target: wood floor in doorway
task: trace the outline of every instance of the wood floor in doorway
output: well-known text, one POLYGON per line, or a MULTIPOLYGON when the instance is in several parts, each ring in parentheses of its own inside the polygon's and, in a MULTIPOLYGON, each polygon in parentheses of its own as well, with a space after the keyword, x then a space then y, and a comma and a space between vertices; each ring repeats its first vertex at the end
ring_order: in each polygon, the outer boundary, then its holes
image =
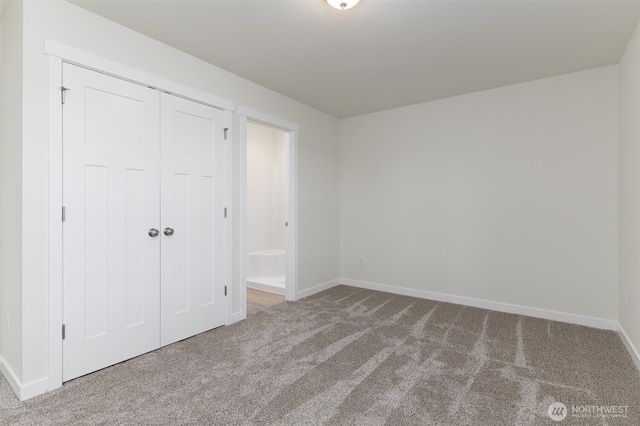
POLYGON ((247 288, 247 315, 249 316, 254 314, 271 306, 279 303, 285 300, 284 296, 273 293, 247 288))

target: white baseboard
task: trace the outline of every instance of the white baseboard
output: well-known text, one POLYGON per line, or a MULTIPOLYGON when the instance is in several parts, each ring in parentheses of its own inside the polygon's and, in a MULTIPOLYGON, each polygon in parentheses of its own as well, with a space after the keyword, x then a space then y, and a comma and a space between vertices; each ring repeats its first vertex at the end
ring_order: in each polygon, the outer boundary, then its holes
POLYGON ((280 287, 273 285, 258 282, 247 280, 247 288, 251 288, 257 290, 281 295, 285 295, 286 291, 285 287, 280 287))
POLYGON ((341 279, 334 279, 307 289, 303 290, 297 292, 296 299, 297 300, 316 294, 320 292, 336 286, 341 284, 341 279))
POLYGON ((48 376, 26 384, 22 384, 11 367, 6 362, 1 356, 0 358, 0 371, 6 379, 14 392, 20 401, 23 401, 44 393, 48 391, 48 376))
POLYGON ((0 359, 0 370, 14 392, 19 398, 20 396, 21 385, 19 380, 11 368, 1 356, 0 359))
POLYGON ((638 370, 640 370, 640 354, 631 341, 628 336, 622 325, 618 323, 618 333, 623 343, 626 347, 638 370))
POLYGON ((443 302, 458 304, 509 313, 581 325, 602 329, 617 331, 618 327, 617 321, 571 314, 548 310, 485 300, 452 295, 427 291, 349 279, 339 279, 342 284, 356 287, 433 300, 443 302))
POLYGON ((26 400, 45 393, 49 390, 49 382, 48 377, 44 377, 44 378, 33 381, 22 386, 19 398, 22 401, 26 400))
POLYGON ((243 314, 242 310, 231 314, 227 319, 227 321, 224 325, 230 325, 240 321, 246 319, 246 315, 243 315, 243 314))

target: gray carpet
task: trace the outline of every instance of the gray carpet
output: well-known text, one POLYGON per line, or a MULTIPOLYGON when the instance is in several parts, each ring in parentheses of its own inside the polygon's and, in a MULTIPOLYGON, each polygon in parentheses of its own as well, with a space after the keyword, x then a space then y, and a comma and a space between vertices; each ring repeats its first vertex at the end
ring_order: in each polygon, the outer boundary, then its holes
POLYGON ((234 425, 238 424, 425 425, 565 425, 640 425, 640 375, 616 333, 585 327, 354 288, 340 286, 298 302, 285 302, 262 311, 242 322, 202 334, 70 382, 58 390, 21 403, 14 397, 5 380, 0 380, 0 424, 44 425, 49 424, 199 424, 234 425), (570 412, 564 421, 554 422, 546 412, 553 402, 563 402, 570 412), (591 413, 600 406, 627 406, 625 417, 591 413), (571 412, 573 405, 584 411, 578 415, 571 412))

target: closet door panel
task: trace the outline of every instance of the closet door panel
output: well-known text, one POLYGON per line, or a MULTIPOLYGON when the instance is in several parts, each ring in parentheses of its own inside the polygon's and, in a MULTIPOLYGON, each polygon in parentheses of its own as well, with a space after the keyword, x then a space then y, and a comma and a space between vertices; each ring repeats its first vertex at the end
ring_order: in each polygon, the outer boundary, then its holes
POLYGON ((161 98, 161 115, 162 201, 161 218, 163 231, 169 230, 169 235, 163 232, 162 239, 161 269, 162 291, 162 310, 161 343, 166 345, 224 324, 224 280, 225 276, 224 227, 225 172, 224 157, 225 144, 224 139, 225 116, 223 111, 164 93, 161 98))
POLYGON ((73 65, 63 64, 63 85, 69 89, 63 109, 63 195, 66 217, 63 227, 63 316, 66 334, 63 344, 63 381, 74 378, 158 348, 160 344, 160 238, 148 236, 149 229, 159 227, 160 182, 159 171, 159 139, 160 99, 157 91, 73 65))

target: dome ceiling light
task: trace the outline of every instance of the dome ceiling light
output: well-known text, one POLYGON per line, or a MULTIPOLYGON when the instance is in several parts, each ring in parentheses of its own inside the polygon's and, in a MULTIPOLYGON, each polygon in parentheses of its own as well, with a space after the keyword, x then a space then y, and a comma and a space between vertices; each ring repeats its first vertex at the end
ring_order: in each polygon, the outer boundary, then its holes
POLYGON ((351 8, 358 4, 360 0, 327 0, 328 3, 333 7, 340 10, 346 10, 351 8))

